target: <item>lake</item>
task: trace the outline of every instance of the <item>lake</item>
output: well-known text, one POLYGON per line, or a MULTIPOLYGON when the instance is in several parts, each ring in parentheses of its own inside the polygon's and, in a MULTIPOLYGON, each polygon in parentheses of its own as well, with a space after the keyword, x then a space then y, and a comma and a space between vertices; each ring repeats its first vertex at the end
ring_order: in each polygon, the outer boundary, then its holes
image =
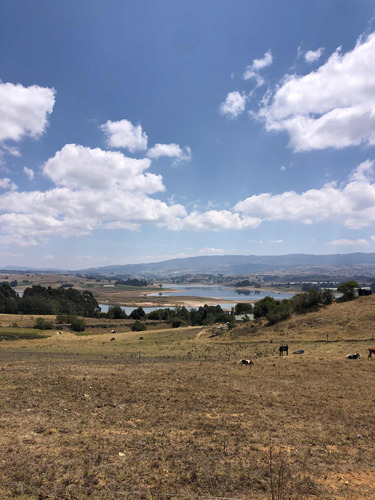
MULTIPOLYGON (((270 296, 276 299, 290 299, 294 294, 278 292, 267 292, 257 289, 247 290, 239 289, 217 285, 186 285, 164 284, 162 288, 157 292, 148 294, 148 296, 177 297, 181 296, 205 298, 218 301, 215 305, 219 305, 224 309, 229 310, 239 302, 254 301, 260 300, 266 296, 270 296), (164 292, 164 288, 176 290, 175 292, 169 291, 164 292), (232 301, 234 302, 221 302, 224 300, 232 301)), ((162 305, 155 307, 143 307, 144 311, 148 313, 157 309, 164 308, 162 305)), ((130 314, 134 307, 121 307, 125 310, 126 314, 130 314)), ((101 304, 102 312, 107 312, 109 305, 101 304)))

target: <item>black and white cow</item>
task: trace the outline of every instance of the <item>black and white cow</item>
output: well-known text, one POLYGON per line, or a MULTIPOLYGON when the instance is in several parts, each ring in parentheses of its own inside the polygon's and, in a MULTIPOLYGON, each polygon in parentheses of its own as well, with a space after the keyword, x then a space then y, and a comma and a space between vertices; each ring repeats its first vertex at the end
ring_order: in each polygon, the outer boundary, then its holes
POLYGON ((360 355, 358 352, 354 354, 350 354, 346 356, 346 359, 360 359, 360 355))

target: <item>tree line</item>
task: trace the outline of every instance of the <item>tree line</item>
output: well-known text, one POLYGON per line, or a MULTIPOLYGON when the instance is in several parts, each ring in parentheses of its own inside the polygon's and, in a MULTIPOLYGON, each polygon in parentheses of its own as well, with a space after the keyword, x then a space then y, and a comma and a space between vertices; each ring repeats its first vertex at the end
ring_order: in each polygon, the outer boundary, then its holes
POLYGON ((81 292, 71 288, 61 288, 43 287, 39 284, 25 289, 21 298, 7 282, 0 285, 0 313, 15 314, 31 314, 50 315, 67 314, 88 317, 95 317, 100 313, 100 309, 99 305, 91 292, 87 291, 81 292))

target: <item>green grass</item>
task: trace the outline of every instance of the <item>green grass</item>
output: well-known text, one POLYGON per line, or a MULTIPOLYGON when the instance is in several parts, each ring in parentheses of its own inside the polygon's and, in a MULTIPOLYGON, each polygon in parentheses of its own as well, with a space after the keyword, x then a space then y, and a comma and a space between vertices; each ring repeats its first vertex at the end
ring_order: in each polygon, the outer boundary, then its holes
POLYGON ((27 328, 10 327, 8 328, 0 328, 0 341, 12 341, 21 340, 42 339, 47 338, 51 335, 46 334, 45 331, 27 328))

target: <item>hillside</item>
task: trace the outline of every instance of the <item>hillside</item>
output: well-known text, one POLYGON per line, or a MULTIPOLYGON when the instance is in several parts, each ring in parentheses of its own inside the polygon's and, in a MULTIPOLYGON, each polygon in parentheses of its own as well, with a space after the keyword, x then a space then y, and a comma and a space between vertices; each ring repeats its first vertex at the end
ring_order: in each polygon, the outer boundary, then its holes
POLYGON ((328 336, 328 341, 350 340, 357 341, 366 340, 375 342, 374 338, 375 306, 375 295, 364 297, 360 297, 350 302, 336 303, 312 312, 299 315, 295 314, 289 319, 272 326, 266 326, 264 321, 255 328, 248 323, 220 336, 220 339, 237 340, 263 340, 283 341, 283 339, 305 341, 326 341, 328 336))
POLYGON ((348 254, 316 255, 308 254, 273 255, 269 256, 245 255, 203 256, 168 260, 163 262, 122 265, 114 265, 102 267, 88 268, 80 270, 81 273, 108 273, 130 275, 153 275, 158 276, 178 274, 219 274, 246 274, 281 271, 305 268, 309 268, 321 272, 327 272, 331 269, 341 270, 358 266, 357 272, 369 265, 371 270, 375 270, 375 253, 352 253, 348 254))

